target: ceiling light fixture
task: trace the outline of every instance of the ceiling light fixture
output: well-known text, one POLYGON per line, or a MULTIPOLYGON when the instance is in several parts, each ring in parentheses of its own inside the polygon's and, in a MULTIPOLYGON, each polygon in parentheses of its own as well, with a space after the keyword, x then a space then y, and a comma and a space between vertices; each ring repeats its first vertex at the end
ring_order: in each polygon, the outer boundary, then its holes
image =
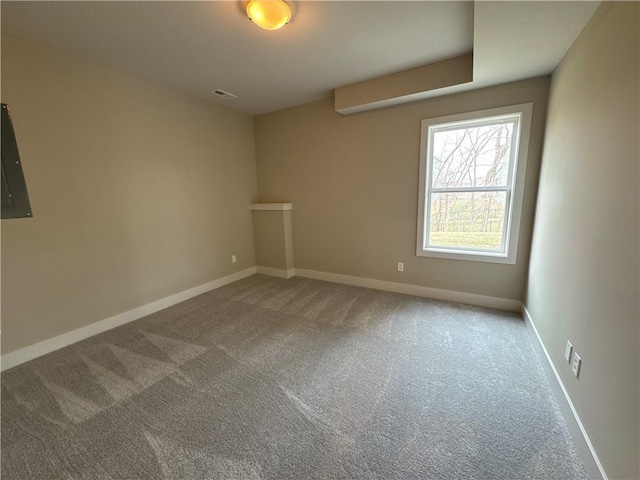
POLYGON ((251 20, 263 29, 272 30, 276 30, 287 24, 291 18, 291 9, 283 0, 252 0, 248 3, 246 11, 249 18, 251 20))

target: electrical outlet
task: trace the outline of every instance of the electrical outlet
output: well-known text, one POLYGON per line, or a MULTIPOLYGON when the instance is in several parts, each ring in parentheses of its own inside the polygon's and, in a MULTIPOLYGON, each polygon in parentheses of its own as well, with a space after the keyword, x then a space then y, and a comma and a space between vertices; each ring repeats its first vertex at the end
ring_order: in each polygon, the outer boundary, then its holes
POLYGON ((579 375, 581 364, 581 359, 579 355, 575 352, 574 351, 573 358, 572 367, 572 371, 578 379, 579 375))
POLYGON ((404 263, 400 262, 398 262, 397 266, 397 270, 401 272, 405 271, 404 270, 404 263))
POLYGON ((565 349, 565 358, 568 363, 571 363, 571 359, 572 351, 573 347, 570 341, 567 341, 565 349))
POLYGON ((236 255, 232 255, 231 259, 232 263, 235 263, 233 264, 237 263, 237 257, 236 255))

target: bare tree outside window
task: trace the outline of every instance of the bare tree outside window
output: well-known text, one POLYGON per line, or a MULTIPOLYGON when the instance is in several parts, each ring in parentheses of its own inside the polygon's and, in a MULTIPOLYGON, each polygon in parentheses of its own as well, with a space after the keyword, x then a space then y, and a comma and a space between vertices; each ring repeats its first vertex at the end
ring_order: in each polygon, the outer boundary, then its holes
POLYGON ((474 187, 506 187, 509 170, 509 155, 514 124, 510 121, 489 125, 438 131, 433 134, 433 161, 432 184, 434 189, 447 189, 455 190, 450 192, 440 191, 431 193, 430 231, 429 244, 433 246, 454 247, 474 247, 480 249, 498 250, 502 248, 506 205, 506 192, 498 190, 455 191, 456 187, 468 190, 474 187))
POLYGON ((528 103, 421 120, 419 195, 416 256, 512 264, 516 262, 520 217, 522 211, 528 146, 534 104, 528 103))

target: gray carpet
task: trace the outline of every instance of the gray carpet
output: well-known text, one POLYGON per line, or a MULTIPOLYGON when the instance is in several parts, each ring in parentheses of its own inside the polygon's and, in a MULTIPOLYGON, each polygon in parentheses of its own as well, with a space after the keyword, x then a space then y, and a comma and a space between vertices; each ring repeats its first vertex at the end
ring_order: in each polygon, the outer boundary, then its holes
POLYGON ((546 380, 521 318, 514 314, 299 278, 286 280, 256 275, 11 369, 2 374, 2 434, 1 473, 3 479, 320 479, 575 479, 587 476, 546 380))

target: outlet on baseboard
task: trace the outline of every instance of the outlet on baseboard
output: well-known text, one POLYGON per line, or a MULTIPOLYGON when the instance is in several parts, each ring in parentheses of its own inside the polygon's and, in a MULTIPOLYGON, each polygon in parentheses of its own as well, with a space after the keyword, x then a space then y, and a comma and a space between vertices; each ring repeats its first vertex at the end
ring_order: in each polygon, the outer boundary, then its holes
POLYGON ((574 351, 573 358, 572 367, 572 371, 577 378, 579 377, 580 370, 581 364, 581 359, 579 355, 575 352, 574 351))
POLYGON ((405 271, 404 270, 404 263, 402 262, 398 262, 397 266, 397 270, 401 272, 405 271))
POLYGON ((565 358, 568 363, 571 363, 571 358, 573 347, 570 341, 568 339, 567 341, 565 351, 565 358))
POLYGON ((232 263, 235 263, 233 264, 237 263, 237 257, 234 253, 234 255, 232 255, 231 259, 232 263))

